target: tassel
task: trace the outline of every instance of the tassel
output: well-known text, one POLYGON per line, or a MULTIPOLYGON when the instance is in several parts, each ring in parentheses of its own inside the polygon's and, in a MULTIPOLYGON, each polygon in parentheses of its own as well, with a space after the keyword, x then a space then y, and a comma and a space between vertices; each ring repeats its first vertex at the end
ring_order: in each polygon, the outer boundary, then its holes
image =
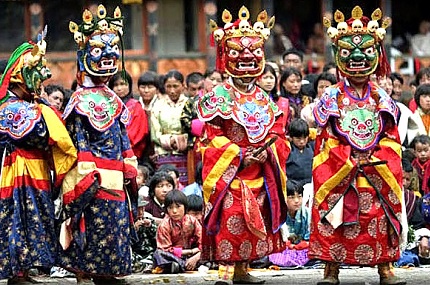
POLYGON ((391 69, 389 64, 388 61, 385 50, 384 46, 381 42, 380 48, 380 52, 379 65, 375 73, 376 73, 377 77, 379 78, 385 76, 389 76, 391 72, 391 69))
POLYGON ((126 72, 125 65, 124 47, 124 42, 123 37, 121 33, 118 33, 119 37, 120 37, 121 47, 121 66, 122 64, 121 73, 121 78, 125 81, 123 82, 127 82, 126 72))

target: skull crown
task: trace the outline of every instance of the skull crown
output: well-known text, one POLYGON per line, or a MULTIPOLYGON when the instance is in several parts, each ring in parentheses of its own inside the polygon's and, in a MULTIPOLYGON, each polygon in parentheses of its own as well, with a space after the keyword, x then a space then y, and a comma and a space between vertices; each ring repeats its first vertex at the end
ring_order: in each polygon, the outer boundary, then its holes
POLYGON ((351 19, 345 21, 345 16, 341 11, 337 10, 334 14, 334 20, 337 24, 336 27, 332 27, 330 18, 324 17, 322 22, 327 29, 327 34, 333 42, 337 42, 337 40, 341 37, 349 35, 362 34, 368 34, 375 38, 376 41, 378 42, 382 41, 385 37, 386 33, 386 29, 390 26, 392 20, 388 17, 382 18, 382 11, 378 8, 371 14, 371 19, 370 19, 363 15, 363 11, 359 6, 355 6, 351 12, 351 19), (382 19, 381 25, 378 23, 382 19))
POLYGON ((224 27, 219 27, 214 20, 210 19, 210 29, 213 34, 215 40, 218 44, 222 44, 226 39, 234 37, 251 36, 256 36, 261 37, 264 41, 268 39, 270 35, 270 31, 273 27, 275 23, 275 17, 273 16, 269 19, 266 11, 264 10, 259 13, 257 17, 257 21, 252 25, 249 21, 250 14, 248 9, 244 6, 242 6, 239 11, 238 16, 239 19, 232 23, 232 15, 228 10, 224 10, 222 14, 222 19, 224 23, 224 27))
POLYGON ((120 8, 118 7, 114 10, 113 17, 107 16, 107 12, 105 7, 101 3, 97 8, 97 14, 93 15, 88 9, 84 10, 82 17, 83 22, 80 25, 72 21, 69 22, 69 31, 73 34, 73 38, 80 48, 83 48, 86 42, 91 36, 92 34, 99 33, 113 32, 118 35, 123 35, 123 19, 120 8))

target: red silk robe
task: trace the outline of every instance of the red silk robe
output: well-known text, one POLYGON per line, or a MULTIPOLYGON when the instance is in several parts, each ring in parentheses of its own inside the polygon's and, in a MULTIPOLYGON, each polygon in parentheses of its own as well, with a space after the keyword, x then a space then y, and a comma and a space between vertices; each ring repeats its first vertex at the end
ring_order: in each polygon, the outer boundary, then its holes
POLYGON ((402 188, 401 146, 395 122, 398 116, 398 109, 389 96, 380 88, 370 82, 366 94, 363 98, 354 97, 347 83, 341 82, 326 90, 313 112, 320 129, 316 140, 315 155, 313 165, 314 199, 312 215, 309 257, 311 258, 350 264, 373 265, 397 260, 399 256, 399 238, 401 230, 401 199, 403 199, 402 188), (365 163, 364 157, 370 157, 369 161, 378 165, 362 166, 363 172, 358 171, 358 161, 365 163))
POLYGON ((229 262, 259 259, 273 252, 279 252, 285 248, 279 230, 286 217, 286 186, 285 165, 289 150, 285 137, 284 128, 279 121, 282 117, 277 105, 257 86, 252 92, 245 94, 238 91, 232 86, 225 84, 202 97, 197 106, 198 116, 205 124, 203 139, 206 143, 202 148, 203 170, 203 190, 205 205, 202 259, 206 260, 229 261, 229 262), (250 166, 242 168, 241 163, 248 147, 259 147, 275 135, 279 138, 267 149, 268 157, 264 163, 255 163, 250 166), (261 124, 256 127, 255 119, 261 124), (264 119, 258 121, 260 114, 264 119))

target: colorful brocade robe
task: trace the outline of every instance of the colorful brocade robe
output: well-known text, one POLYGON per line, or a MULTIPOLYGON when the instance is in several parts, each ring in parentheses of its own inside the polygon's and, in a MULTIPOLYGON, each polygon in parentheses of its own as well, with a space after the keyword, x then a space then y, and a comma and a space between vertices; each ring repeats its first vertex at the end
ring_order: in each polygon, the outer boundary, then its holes
POLYGON ((68 130, 72 139, 78 150, 78 159, 77 166, 68 173, 64 180, 62 187, 64 220, 60 240, 63 250, 60 255, 60 262, 61 266, 73 272, 83 272, 89 274, 101 276, 119 276, 131 274, 131 238, 135 235, 131 210, 136 197, 136 186, 135 182, 137 161, 132 151, 126 128, 130 115, 124 104, 116 94, 106 86, 81 87, 73 93, 63 115, 68 130), (130 181, 126 186, 126 180, 130 181))
POLYGON ((240 92, 233 86, 226 83, 201 97, 197 104, 197 112, 200 120, 205 122, 202 138, 203 180, 203 193, 205 204, 204 215, 202 259, 230 262, 259 259, 273 252, 280 252, 285 248, 279 230, 286 217, 286 184, 285 165, 289 150, 282 127, 282 123, 276 124, 282 113, 268 95, 258 87, 247 93, 240 92), (265 163, 258 163, 242 168, 241 163, 248 147, 260 147, 273 136, 279 137, 267 150, 268 157, 265 163))
POLYGON ((77 155, 76 150, 63 123, 49 106, 41 104, 28 102, 20 99, 10 92, 10 96, 0 107, 0 152, 1 156, 0 197, 0 279, 10 278, 30 269, 36 265, 49 268, 55 264, 58 247, 57 235, 54 227, 55 215, 54 203, 55 195, 53 190, 58 188, 65 175, 75 164, 77 155))
POLYGON ((401 230, 402 169, 401 164, 401 146, 396 124, 399 109, 383 89, 369 81, 364 98, 357 98, 345 80, 326 89, 320 101, 313 110, 316 122, 320 129, 316 139, 315 154, 313 164, 314 201, 313 205, 309 254, 310 258, 349 264, 370 265, 393 261, 399 259, 399 241, 401 230))

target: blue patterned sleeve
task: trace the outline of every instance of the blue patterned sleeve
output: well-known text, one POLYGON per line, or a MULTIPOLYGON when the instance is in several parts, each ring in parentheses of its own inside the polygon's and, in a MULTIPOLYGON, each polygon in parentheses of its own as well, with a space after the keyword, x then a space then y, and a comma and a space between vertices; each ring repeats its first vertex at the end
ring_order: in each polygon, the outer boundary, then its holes
POLYGON ((78 152, 86 152, 90 151, 89 141, 86 129, 85 128, 82 121, 82 117, 76 114, 72 114, 74 115, 68 117, 67 119, 66 126, 70 136, 75 145, 75 146, 78 150, 78 152))

